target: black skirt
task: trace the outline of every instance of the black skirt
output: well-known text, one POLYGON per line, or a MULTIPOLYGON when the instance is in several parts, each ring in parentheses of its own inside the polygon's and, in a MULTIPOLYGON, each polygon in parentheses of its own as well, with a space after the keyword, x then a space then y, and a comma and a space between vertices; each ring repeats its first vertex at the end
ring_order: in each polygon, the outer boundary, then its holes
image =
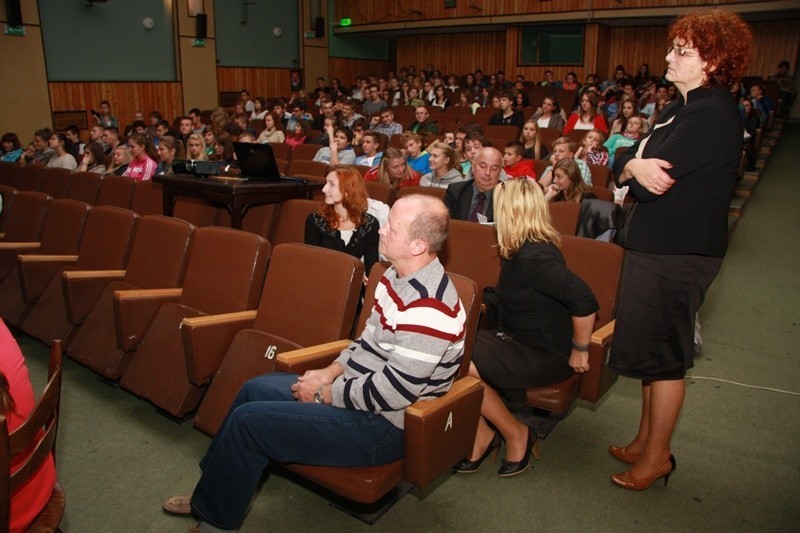
POLYGON ((644 380, 672 380, 685 378, 686 371, 694 365, 694 326, 696 314, 704 299, 706 292, 719 270, 722 258, 693 255, 658 255, 627 250, 626 254, 609 367, 621 375, 644 380))
POLYGON ((477 333, 472 355, 472 359, 482 379, 509 402, 520 403, 525 401, 527 388, 546 385, 564 380, 574 373, 567 360, 557 355, 549 354, 544 351, 516 341, 507 336, 499 337, 496 331, 482 330, 477 333))

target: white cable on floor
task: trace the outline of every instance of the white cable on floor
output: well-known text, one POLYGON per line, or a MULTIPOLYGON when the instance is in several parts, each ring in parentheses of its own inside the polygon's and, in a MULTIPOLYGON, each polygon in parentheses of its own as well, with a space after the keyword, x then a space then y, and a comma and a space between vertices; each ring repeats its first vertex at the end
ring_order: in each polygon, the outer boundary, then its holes
POLYGON ((732 384, 744 387, 775 392, 791 395, 800 396, 800 392, 796 392, 760 386, 747 384, 729 380, 719 378, 700 376, 691 375, 687 375, 685 379, 697 379, 702 380, 717 381, 725 383, 732 384))

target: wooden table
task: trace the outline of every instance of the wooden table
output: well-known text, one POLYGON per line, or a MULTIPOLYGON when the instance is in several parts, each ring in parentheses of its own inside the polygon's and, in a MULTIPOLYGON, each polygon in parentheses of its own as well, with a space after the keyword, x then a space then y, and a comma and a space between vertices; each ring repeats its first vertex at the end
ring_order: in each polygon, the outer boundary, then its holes
POLYGON ((175 202, 178 196, 197 198, 224 205, 230 214, 232 228, 241 229, 243 217, 250 206, 271 203, 280 203, 289 199, 300 198, 311 199, 316 191, 323 187, 324 183, 298 178, 283 178, 278 181, 255 181, 232 177, 207 177, 203 178, 186 175, 162 175, 151 178, 155 182, 163 185, 163 215, 172 216, 175 202))

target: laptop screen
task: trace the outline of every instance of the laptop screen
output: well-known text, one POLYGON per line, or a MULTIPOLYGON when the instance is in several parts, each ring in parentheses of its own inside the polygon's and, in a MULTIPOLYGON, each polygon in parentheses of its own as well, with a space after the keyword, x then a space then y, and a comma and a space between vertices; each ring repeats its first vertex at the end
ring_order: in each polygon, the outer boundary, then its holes
POLYGON ((272 149, 269 144, 233 142, 233 146, 241 172, 241 176, 255 180, 269 180, 280 179, 280 175, 272 149))

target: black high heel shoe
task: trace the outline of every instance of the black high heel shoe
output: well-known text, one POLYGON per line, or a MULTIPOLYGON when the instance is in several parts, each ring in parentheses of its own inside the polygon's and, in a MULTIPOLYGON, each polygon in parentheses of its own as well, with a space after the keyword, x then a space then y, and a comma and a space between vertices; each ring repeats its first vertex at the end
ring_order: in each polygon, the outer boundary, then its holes
POLYGON ((464 474, 477 472, 480 468, 483 462, 491 455, 493 455, 493 463, 496 459, 496 457, 502 442, 502 438, 499 432, 495 432, 495 435, 486 451, 484 453, 478 460, 472 461, 467 458, 460 461, 452 468, 455 473, 460 473, 464 474))
POLYGON ((510 477, 515 476, 524 472, 530 467, 530 458, 534 444, 538 440, 538 436, 534 439, 532 430, 528 426, 528 435, 526 452, 524 457, 521 461, 511 462, 504 460, 502 465, 498 471, 498 475, 501 477, 510 477))

